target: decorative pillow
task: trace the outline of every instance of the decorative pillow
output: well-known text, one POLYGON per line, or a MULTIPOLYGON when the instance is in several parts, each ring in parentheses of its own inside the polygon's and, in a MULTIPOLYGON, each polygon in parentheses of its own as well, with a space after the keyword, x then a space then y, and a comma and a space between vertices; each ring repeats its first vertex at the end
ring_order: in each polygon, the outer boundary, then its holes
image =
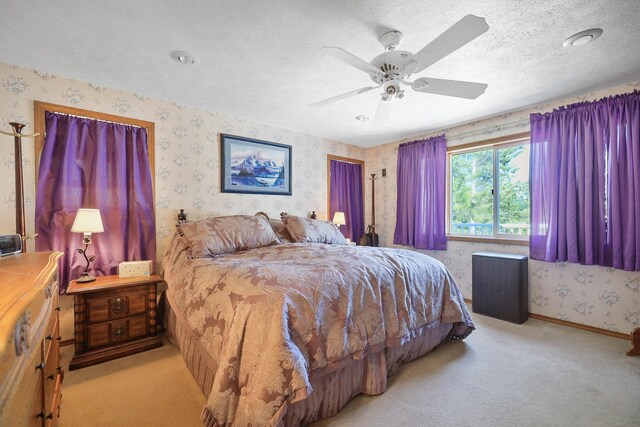
POLYGON ((280 242, 274 233, 267 219, 260 215, 251 216, 247 215, 232 216, 218 217, 178 225, 178 233, 186 239, 190 248, 192 258, 212 257, 222 254, 267 246, 280 242))
POLYGON ((264 212, 261 211, 256 213, 256 215, 261 215, 265 217, 269 222, 274 232, 278 238, 282 242, 289 243, 293 243, 294 240, 288 231, 283 221, 279 219, 271 218, 264 212))
POLYGON ((347 244, 346 240, 335 223, 289 215, 283 212, 281 215, 282 220, 292 237, 294 242, 306 243, 347 244))

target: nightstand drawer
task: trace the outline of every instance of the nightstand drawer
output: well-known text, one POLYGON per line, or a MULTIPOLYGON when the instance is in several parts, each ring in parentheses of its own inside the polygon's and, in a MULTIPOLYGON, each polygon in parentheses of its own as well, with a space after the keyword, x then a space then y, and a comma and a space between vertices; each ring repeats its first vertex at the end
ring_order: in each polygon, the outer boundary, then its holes
POLYGON ((118 292, 108 296, 103 296, 95 298, 86 298, 88 323, 93 324, 130 316, 145 314, 147 307, 147 288, 142 288, 138 290, 129 292, 118 292))
POLYGON ((134 317, 97 324, 87 326, 87 350, 89 350, 125 342, 133 340, 147 336, 147 315, 142 315, 134 317))

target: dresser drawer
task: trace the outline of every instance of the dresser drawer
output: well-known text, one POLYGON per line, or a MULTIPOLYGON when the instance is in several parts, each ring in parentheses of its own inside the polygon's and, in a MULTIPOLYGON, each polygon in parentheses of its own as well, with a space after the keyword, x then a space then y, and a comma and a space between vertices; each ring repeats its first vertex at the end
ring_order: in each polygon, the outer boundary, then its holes
POLYGON ((0 425, 5 426, 42 426, 44 415, 42 377, 43 377, 41 361, 42 359, 42 345, 38 345, 28 356, 25 366, 25 369, 20 378, 15 393, 4 408, 0 417, 0 425))
POLYGON ((89 350, 121 343, 145 337, 148 333, 147 328, 147 315, 141 315, 139 316, 91 325, 87 326, 87 346, 89 350))
POLYGON ((131 316, 145 314, 147 307, 147 287, 125 292, 100 293, 94 297, 86 297, 87 322, 90 324, 98 323, 131 316))
MULTIPOLYGON (((47 348, 45 355, 44 384, 44 397, 45 407, 49 407, 54 399, 54 395, 55 387, 59 376, 61 380, 63 374, 59 349, 60 343, 59 339, 47 340, 45 337, 45 344, 47 348)), ((59 336, 59 324, 56 320, 52 335, 55 337, 59 336)))
POLYGON ((58 425, 58 420, 60 416, 60 411, 62 395, 62 382, 63 376, 60 374, 58 374, 54 383, 54 392, 52 401, 45 418, 45 427, 54 427, 58 425))
POLYGON ((51 345, 55 342, 59 344, 62 338, 60 334, 59 327, 59 322, 57 312, 54 311, 50 318, 47 326, 44 332, 44 343, 45 347, 44 352, 45 355, 49 353, 51 345))

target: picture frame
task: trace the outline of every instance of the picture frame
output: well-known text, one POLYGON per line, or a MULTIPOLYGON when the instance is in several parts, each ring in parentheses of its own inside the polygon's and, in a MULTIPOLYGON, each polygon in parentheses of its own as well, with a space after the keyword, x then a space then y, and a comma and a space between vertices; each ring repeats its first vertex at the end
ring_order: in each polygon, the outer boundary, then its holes
POLYGON ((292 146, 234 135, 226 134, 220 134, 221 154, 221 192, 230 193, 285 195, 292 195, 292 146))

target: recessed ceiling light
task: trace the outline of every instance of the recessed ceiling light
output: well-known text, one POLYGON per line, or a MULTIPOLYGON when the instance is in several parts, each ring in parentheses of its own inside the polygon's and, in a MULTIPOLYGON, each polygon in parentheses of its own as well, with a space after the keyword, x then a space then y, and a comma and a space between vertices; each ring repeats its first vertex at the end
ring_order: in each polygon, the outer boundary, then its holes
POLYGON ((566 39, 563 44, 564 47, 580 46, 588 43, 594 40, 600 36, 603 32, 603 30, 599 28, 593 28, 575 34, 566 39))
POLYGON ((180 51, 175 51, 171 52, 170 56, 177 62, 186 65, 195 65, 199 63, 200 59, 195 55, 188 52, 178 50, 180 51))
POLYGON ((371 119, 370 118, 368 115, 364 114, 363 114, 355 117, 356 120, 360 121, 365 122, 371 119))

